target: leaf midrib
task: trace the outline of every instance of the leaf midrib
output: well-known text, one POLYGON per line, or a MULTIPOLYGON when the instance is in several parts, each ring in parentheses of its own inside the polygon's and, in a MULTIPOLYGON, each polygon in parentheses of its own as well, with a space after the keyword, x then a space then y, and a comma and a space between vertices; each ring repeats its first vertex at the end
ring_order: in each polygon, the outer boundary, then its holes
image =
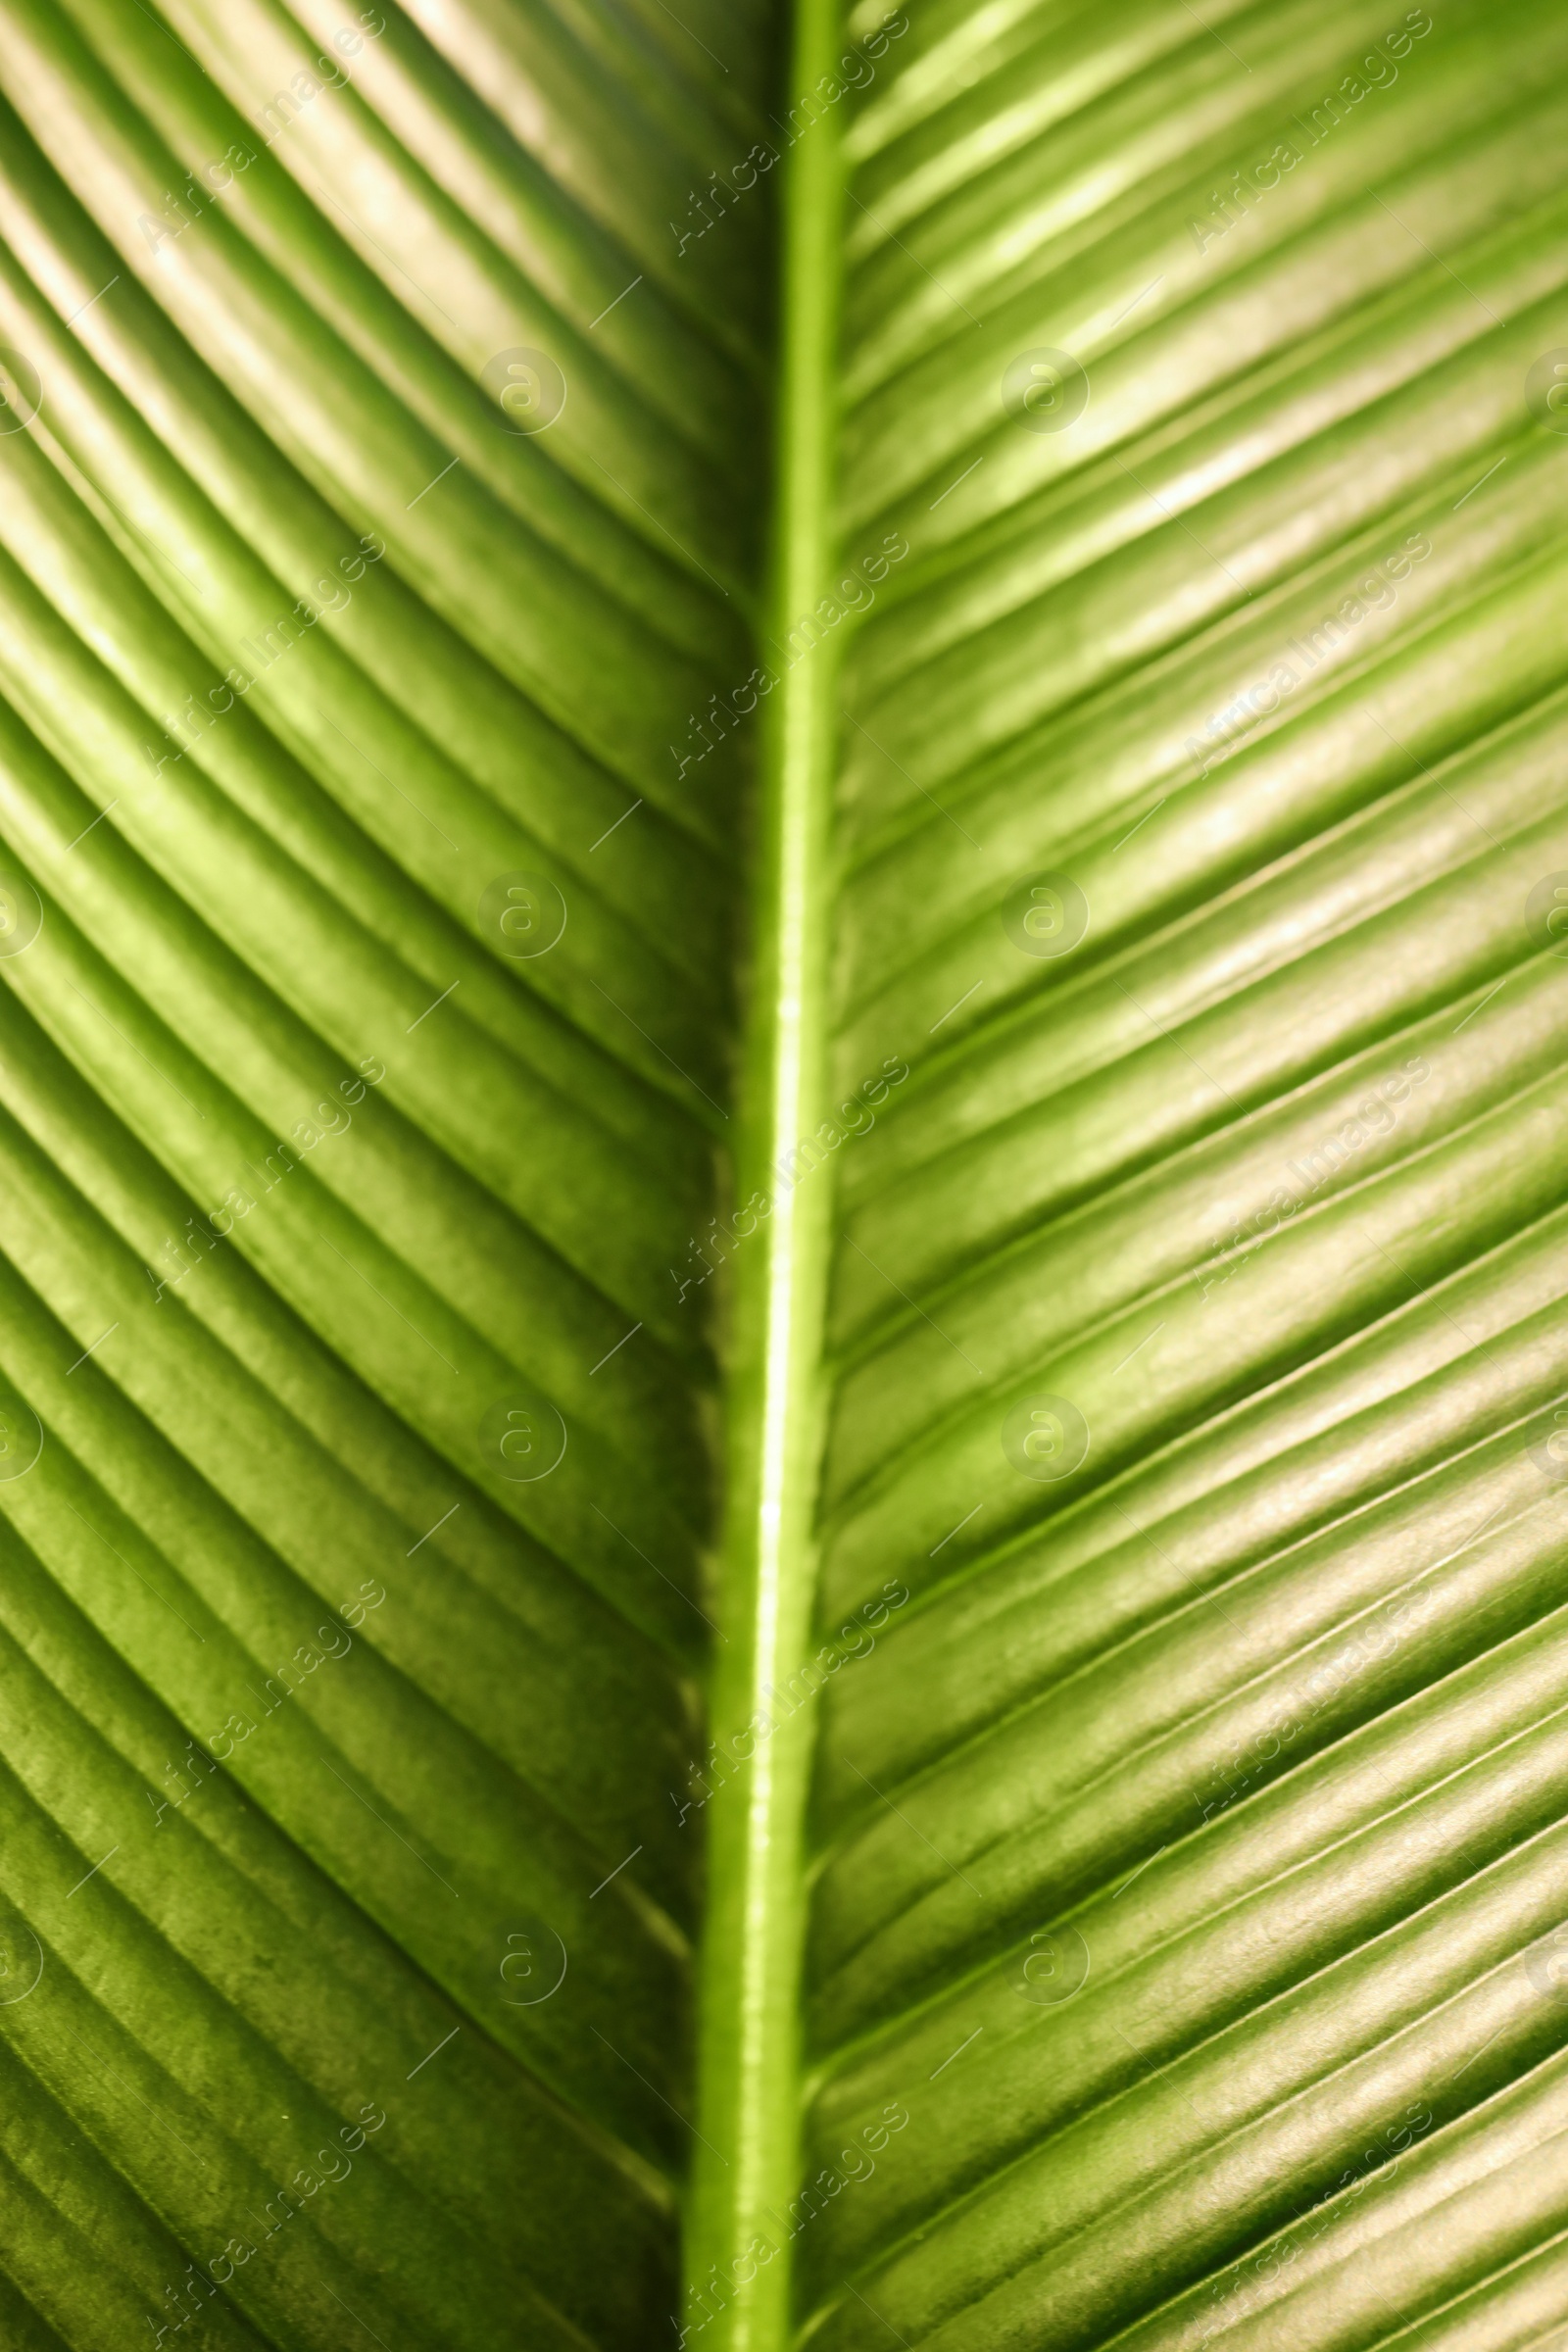
MULTIPOLYGON (((782 1184, 778 1171, 791 1150, 818 1124, 827 1088, 829 923, 837 658, 835 639, 794 663, 782 651, 799 616, 813 610, 834 560, 843 186, 839 119, 829 106, 781 161, 781 259, 773 490, 760 655, 777 676, 761 707, 746 1010, 733 1153, 735 1204, 765 1192, 772 1210, 733 1259, 725 1512, 717 1576, 721 1642, 710 1693, 709 1736, 718 1745, 743 1734, 808 1655, 814 1562, 812 1524, 824 1411, 822 1344, 828 1261, 829 1181, 782 1184)), ((782 2215, 797 2192, 801 2112, 800 1987, 806 1905, 805 1826, 811 1708, 799 1707, 754 1742, 750 1765, 709 1808, 709 1896, 698 2000, 698 2122, 684 2267, 694 2287, 712 2271, 735 2287, 718 2320, 714 2352, 780 2352, 792 2338, 792 2294, 782 2215), (764 2265, 745 2257, 759 2237, 779 2249, 764 2265)), ((834 0, 803 0, 795 19, 785 114, 830 71, 843 35, 834 0)))

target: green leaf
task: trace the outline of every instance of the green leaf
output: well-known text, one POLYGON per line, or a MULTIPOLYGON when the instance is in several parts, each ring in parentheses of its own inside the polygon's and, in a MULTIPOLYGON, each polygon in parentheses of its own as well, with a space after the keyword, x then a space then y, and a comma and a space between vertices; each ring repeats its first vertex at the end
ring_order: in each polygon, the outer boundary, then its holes
POLYGON ((0 193, 0 2336, 26 2352, 204 2339, 214 2347, 932 2352, 1528 2352, 1568 2310, 1564 1932, 1568 1556, 1567 990, 1568 24, 1542 0, 1422 8, 1054 0, 721 9, 708 1, 3 0, 0 193))

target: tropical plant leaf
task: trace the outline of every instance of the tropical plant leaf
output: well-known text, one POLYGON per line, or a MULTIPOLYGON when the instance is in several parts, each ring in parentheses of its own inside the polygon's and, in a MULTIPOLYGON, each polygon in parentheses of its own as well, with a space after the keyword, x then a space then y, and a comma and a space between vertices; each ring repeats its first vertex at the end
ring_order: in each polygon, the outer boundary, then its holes
POLYGON ((674 2292, 672 2217, 695 1850, 664 1793, 689 1753, 710 1359, 666 1276, 707 1201, 721 1071, 734 828, 722 755, 679 780, 664 746, 745 642, 721 577, 743 562, 745 416, 757 367, 740 246, 678 272, 658 209, 752 108, 649 26, 366 12, 109 5, 7 14, 4 341, 44 387, 38 416, 3 438, 3 814, 11 930, 3 1139, 11 1464, 37 1466, 5 1484, 7 1968, 7 2275, 48 2340, 106 2345, 190 2325, 232 2344, 631 2342, 674 2292), (547 343, 570 385, 553 436, 518 430, 479 379, 492 355, 547 343))
POLYGON ((2 1895, 0 2334, 26 2352, 203 2334, 214 2346, 937 2348, 942 2352, 1366 2352, 1383 2343, 1523 2352, 1568 2312, 1562 2019, 1564 1209, 1568 418, 1568 24, 1541 0, 1424 9, 1016 0, 794 13, 649 0, 4 2, 0 67, 0 969, 2 1895))
POLYGON ((841 1157, 822 1528, 821 1622, 850 1624, 891 1570, 911 1598, 822 1698, 808 2002, 812 2092, 798 2251, 812 2346, 1084 2347, 1522 2345, 1564 2316, 1561 2011, 1531 1946, 1561 1919, 1563 1494, 1548 1437, 1563 1384, 1562 1070, 1568 1002, 1548 912, 1568 856, 1561 779, 1564 448, 1526 377, 1568 339, 1561 234, 1562 25, 1539 11, 1017 11, 999 34, 955 11, 919 24, 851 133, 844 553, 903 533, 912 550, 848 659, 841 809, 840 1089, 898 1055, 911 1074, 841 1157))

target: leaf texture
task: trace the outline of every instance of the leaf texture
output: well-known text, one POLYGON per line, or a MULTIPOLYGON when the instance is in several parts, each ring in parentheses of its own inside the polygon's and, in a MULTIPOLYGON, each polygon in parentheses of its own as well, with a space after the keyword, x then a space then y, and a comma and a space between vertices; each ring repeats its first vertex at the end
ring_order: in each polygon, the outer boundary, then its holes
POLYGON ((839 1235, 829 1313, 834 1384, 821 1501, 821 1622, 858 1645, 821 1696, 808 1984, 811 2091, 797 2237, 807 2342, 856 2352, 899 2339, 954 2352, 1535 2346, 1563 2316, 1563 2014, 1551 1940, 1563 1906, 1564 1294, 1565 973, 1550 911, 1565 876, 1564 443, 1532 369, 1565 345, 1562 22, 1526 4, 1497 9, 1049 7, 923 12, 853 123, 843 436, 845 559, 901 534, 910 548, 847 655, 840 784, 839 1235), (870 1126, 866 1074, 907 1063, 870 1126))
POLYGON ((734 753, 687 763, 666 748, 735 665, 758 501, 744 495, 766 276, 746 223, 680 265, 665 221, 758 115, 762 27, 726 11, 726 64, 657 11, 84 4, 4 11, 0 173, 0 863, 4 866, 4 1917, 6 2342, 86 2348, 195 2329, 216 2346, 638 2344, 671 2301, 696 1848, 664 1794, 691 1747, 711 1370, 665 1271, 705 1213, 723 1124, 734 849, 734 753), (564 378, 565 407, 541 422, 536 379, 564 378))
POLYGON ((217 2348, 796 2352, 1544 2352, 1568 2308, 1565 2020, 1568 850, 1568 23, 1544 1, 925 0, 909 9, 649 0, 0 0, 0 2339, 24 2352, 87 2352, 192 2331, 217 2348))

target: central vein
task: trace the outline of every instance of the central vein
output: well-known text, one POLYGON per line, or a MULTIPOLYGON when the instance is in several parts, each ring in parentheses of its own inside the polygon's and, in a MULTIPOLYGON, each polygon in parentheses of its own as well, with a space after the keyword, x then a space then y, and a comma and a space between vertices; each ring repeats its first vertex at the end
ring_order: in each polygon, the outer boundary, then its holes
POLYGON ((709 1805, 709 1904, 700 1994, 698 2117, 682 2324, 714 2352, 779 2352, 789 2339, 790 2204, 798 2186, 804 1818, 814 1715, 800 1673, 808 1654, 812 1604, 812 1524, 821 1430, 821 1348, 831 1180, 798 1151, 824 1118, 835 661, 830 641, 792 661, 790 632, 822 597, 832 566, 842 165, 836 113, 806 101, 832 73, 840 29, 834 0, 801 0, 792 61, 791 124, 806 122, 782 162, 782 279, 772 542, 765 616, 775 683, 760 708, 759 819, 745 1054, 735 1162, 738 1228, 751 1233, 735 1250, 725 1517, 711 1725, 716 1752, 740 1762, 709 1805))

